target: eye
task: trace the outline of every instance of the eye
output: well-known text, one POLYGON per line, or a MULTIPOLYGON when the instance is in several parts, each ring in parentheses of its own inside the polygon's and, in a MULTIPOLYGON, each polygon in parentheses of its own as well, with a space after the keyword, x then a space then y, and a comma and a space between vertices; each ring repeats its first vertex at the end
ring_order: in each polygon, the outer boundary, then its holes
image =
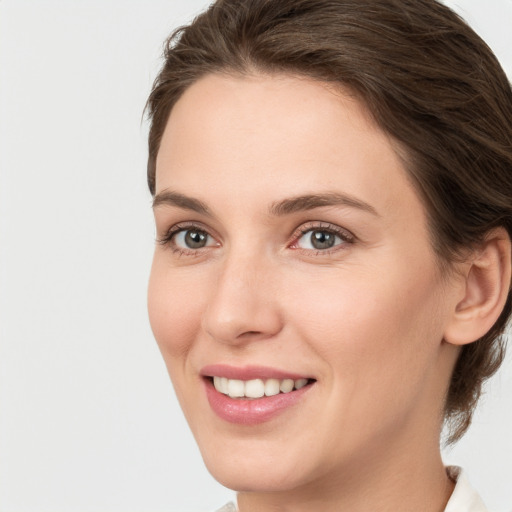
POLYGON ((191 224, 176 224, 163 236, 157 240, 162 245, 168 247, 180 255, 198 255, 201 249, 219 245, 216 239, 201 227, 191 224))
POLYGON ((317 251, 322 252, 330 252, 330 250, 335 250, 340 246, 354 242, 354 236, 342 228, 332 225, 325 226, 317 224, 313 226, 310 225, 302 226, 295 238, 292 248, 317 251))
POLYGON ((197 229, 182 229, 174 234, 172 238, 175 246, 184 249, 198 249, 209 246, 215 245, 215 242, 211 236, 207 232, 197 229))
POLYGON ((338 244, 342 241, 340 237, 332 233, 325 230, 309 230, 298 240, 297 244, 300 248, 307 249, 323 250, 332 248, 334 245, 338 244))

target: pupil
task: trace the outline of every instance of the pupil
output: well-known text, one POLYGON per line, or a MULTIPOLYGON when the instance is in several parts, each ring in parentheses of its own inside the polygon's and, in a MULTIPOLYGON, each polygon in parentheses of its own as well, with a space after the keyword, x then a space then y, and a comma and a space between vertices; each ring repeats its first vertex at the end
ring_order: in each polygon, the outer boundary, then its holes
POLYGON ((334 244, 335 240, 335 236, 331 233, 320 231, 314 231, 311 236, 311 242, 313 246, 317 249, 322 249, 331 248, 334 244))
POLYGON ((206 243, 207 236, 206 233, 198 231, 188 231, 185 236, 185 241, 187 246, 194 249, 204 247, 206 243))

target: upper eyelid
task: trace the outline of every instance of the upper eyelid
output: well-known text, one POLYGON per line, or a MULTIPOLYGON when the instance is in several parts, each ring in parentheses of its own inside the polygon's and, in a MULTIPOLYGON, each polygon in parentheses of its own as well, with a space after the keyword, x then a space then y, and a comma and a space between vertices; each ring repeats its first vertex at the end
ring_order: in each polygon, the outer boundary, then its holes
POLYGON ((196 221, 181 221, 183 222, 178 222, 169 227, 165 232, 165 235, 174 234, 183 231, 194 229, 205 232, 211 236, 218 236, 212 234, 212 229, 204 225, 200 222, 196 221))
POLYGON ((294 232, 293 237, 299 234, 304 234, 310 231, 321 230, 328 231, 341 236, 352 241, 356 241, 356 236, 352 232, 347 229, 342 227, 335 224, 319 221, 310 221, 300 225, 294 232))

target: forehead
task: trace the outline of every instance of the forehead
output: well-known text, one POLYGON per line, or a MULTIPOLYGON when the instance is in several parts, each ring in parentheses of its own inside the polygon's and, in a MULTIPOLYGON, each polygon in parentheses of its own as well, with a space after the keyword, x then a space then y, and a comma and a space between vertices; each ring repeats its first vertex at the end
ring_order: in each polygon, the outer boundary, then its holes
POLYGON ((376 209, 396 206, 397 198, 402 200, 404 211, 411 208, 410 202, 419 203, 411 187, 401 161, 388 137, 374 122, 364 106, 353 96, 342 90, 312 79, 288 75, 263 75, 237 76, 212 74, 202 78, 187 90, 173 108, 163 135, 157 160, 156 185, 157 193, 168 188, 177 189, 207 201, 219 199, 219 204, 238 198, 241 206, 266 197, 269 201, 303 193, 336 191, 360 197, 366 202, 373 202, 376 209))
MULTIPOLYGON (((164 133, 161 147, 168 144, 172 145, 178 135, 181 139, 194 137, 198 139, 203 135, 211 136, 210 127, 223 125, 231 132, 237 132, 248 140, 259 131, 260 137, 265 130, 269 134, 268 149, 272 147, 270 138, 279 130, 281 143, 291 142, 293 138, 300 135, 315 138, 314 127, 319 124, 335 130, 342 124, 350 124, 354 132, 365 132, 366 136, 378 135, 385 137, 373 121, 366 108, 346 89, 306 77, 286 74, 258 74, 244 75, 210 74, 197 81, 185 91, 172 110, 164 133), (202 124, 204 129, 198 132, 197 127, 202 124)), ((225 139, 229 132, 217 133, 219 140, 225 139)), ((204 137, 201 142, 209 142, 204 137)))

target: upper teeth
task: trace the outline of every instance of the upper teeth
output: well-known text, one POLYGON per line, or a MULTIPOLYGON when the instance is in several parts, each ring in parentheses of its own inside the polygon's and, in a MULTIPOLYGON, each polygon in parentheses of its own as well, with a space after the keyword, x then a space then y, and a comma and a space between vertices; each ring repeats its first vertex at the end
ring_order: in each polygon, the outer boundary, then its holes
POLYGON ((298 380, 288 379, 279 380, 277 379, 269 379, 265 380, 259 379, 255 379, 246 381, 215 376, 213 379, 214 386, 216 390, 233 398, 245 397, 250 398, 259 398, 265 396, 271 396, 279 394, 280 392, 285 393, 291 392, 294 389, 299 389, 303 387, 308 383, 308 379, 303 378, 298 380))

